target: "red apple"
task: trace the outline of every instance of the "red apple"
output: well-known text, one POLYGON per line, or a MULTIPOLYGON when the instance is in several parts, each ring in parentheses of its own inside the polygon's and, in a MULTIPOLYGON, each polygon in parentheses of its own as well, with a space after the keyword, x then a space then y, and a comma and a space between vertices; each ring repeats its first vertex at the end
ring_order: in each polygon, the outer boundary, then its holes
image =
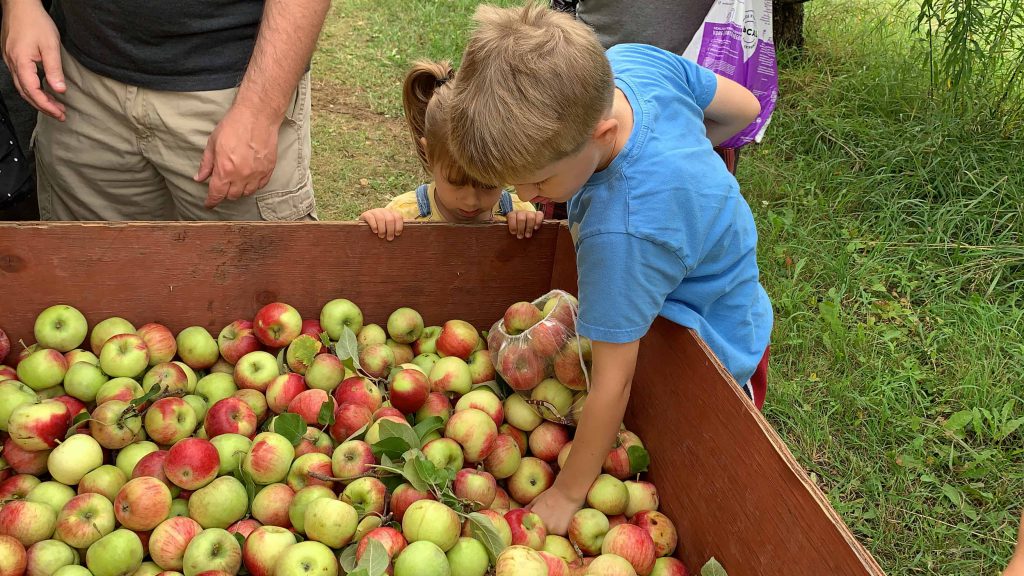
POLYGON ((589 369, 592 355, 591 344, 587 338, 574 337, 565 344, 556 356, 554 363, 554 370, 556 378, 563 384, 573 390, 586 390, 587 380, 580 362, 581 355, 585 366, 589 369))
POLYGON ((529 335, 530 343, 530 347, 540 358, 549 359, 554 358, 569 337, 567 325, 550 320, 545 320, 532 327, 529 335))
POLYGON ((141 438, 142 422, 140 416, 133 416, 125 417, 125 412, 130 409, 129 403, 121 400, 111 400, 98 405, 94 410, 89 423, 91 435, 106 449, 120 449, 125 447, 141 438))
POLYGON ((26 497, 30 491, 41 483, 40 479, 33 475, 25 474, 18 474, 7 479, 0 483, 0 501, 22 499, 26 497))
POLYGON ((331 425, 330 430, 331 437, 337 442, 343 442, 363 427, 369 425, 372 419, 372 413, 369 408, 361 404, 355 403, 345 403, 338 406, 335 412, 335 422, 331 425))
POLYGON ((472 386, 472 376, 468 364, 460 358, 451 356, 437 360, 432 366, 428 375, 431 391, 435 392, 459 395, 470 393, 472 386))
POLYGON ((449 419, 452 411, 452 406, 450 401, 447 396, 441 393, 432 392, 428 396, 424 404, 416 413, 416 418, 418 422, 434 416, 439 417, 446 423, 449 419))
POLYGON ((166 485, 157 478, 149 477, 139 477, 128 481, 120 490, 114 502, 114 512, 118 521, 123 527, 136 531, 151 530, 167 518, 170 512, 172 496, 166 485))
MULTIPOLYGON (((296 538, 293 533, 281 527, 273 526, 263 526, 253 531, 244 542, 242 559, 246 569, 251 576, 274 576, 276 563, 285 550, 296 544, 296 538)), ((282 569, 280 573, 291 572, 286 569, 282 569)), ((300 569, 300 573, 305 573, 300 569)))
POLYGON ((419 410, 425 403, 430 392, 430 384, 426 376, 421 371, 412 369, 403 369, 396 374, 390 383, 390 400, 393 407, 406 414, 412 414, 419 410))
POLYGON ((340 444, 334 451, 332 458, 332 475, 347 481, 361 477, 370 471, 372 466, 376 464, 376 460, 368 443, 360 440, 350 440, 340 444))
POLYGON ((548 421, 544 421, 529 434, 529 450, 537 457, 549 463, 556 461, 559 453, 570 440, 570 433, 568 427, 548 421))
POLYGON ((391 350, 394 356, 394 366, 399 366, 406 363, 411 363, 415 355, 413 354, 412 347, 408 344, 404 344, 393 341, 395 340, 387 339, 386 344, 391 350))
POLYGON ((686 567, 679 559, 668 557, 661 557, 656 560, 649 576, 691 576, 686 567))
POLYGON ((375 422, 386 417, 400 423, 403 422, 407 423, 408 421, 402 412, 391 406, 383 406, 373 413, 371 420, 375 422))
MULTIPOLYGON (((325 334, 325 333, 318 319, 303 319, 300 334, 303 334, 311 336, 319 340, 321 334, 325 334)), ((323 349, 320 353, 330 352, 330 349, 323 349)))
POLYGON ((366 407, 372 412, 377 410, 382 405, 382 396, 381 392, 377 386, 367 378, 355 376, 344 380, 333 392, 333 397, 339 406, 348 403, 360 404, 366 407))
POLYGON ((333 489, 335 483, 330 480, 324 480, 316 476, 330 477, 332 473, 332 460, 330 456, 318 452, 299 456, 293 461, 287 476, 287 483, 293 490, 298 491, 309 485, 323 485, 333 489))
POLYGON ((302 375, 291 373, 287 373, 278 376, 272 380, 266 390, 266 399, 269 409, 276 414, 280 414, 286 411, 290 402, 299 394, 308 389, 302 375))
POLYGON ((310 389, 299 393, 294 397, 288 405, 287 412, 299 414, 307 425, 318 425, 318 418, 320 409, 323 404, 328 401, 328 395, 326 391, 318 389, 310 389))
POLYGON ((542 550, 538 552, 544 559, 548 567, 548 576, 568 576, 569 572, 569 566, 565 560, 551 553, 542 550))
POLYGON ((244 518, 246 519, 238 520, 226 528, 227 531, 232 534, 238 534, 247 539, 255 530, 261 527, 261 524, 257 521, 251 518, 244 518))
POLYGON ((174 334, 164 325, 156 323, 149 323, 140 327, 135 333, 142 338, 148 348, 150 357, 149 362, 151 366, 165 362, 169 362, 173 359, 177 352, 177 345, 174 334))
POLYGON ((524 508, 510 510, 503 516, 510 526, 513 545, 524 545, 536 550, 542 550, 547 534, 546 529, 540 517, 536 514, 524 508))
POLYGON ((206 435, 211 438, 221 434, 235 433, 252 438, 258 426, 258 420, 254 412, 241 398, 230 397, 218 401, 210 407, 206 415, 205 424, 206 435))
POLYGON ((179 487, 170 482, 164 471, 164 464, 169 453, 167 450, 160 450, 146 454, 135 465, 131 475, 131 479, 142 477, 152 477, 158 479, 168 487, 172 491, 172 495, 179 491, 179 487))
POLYGON ((405 512, 414 502, 425 499, 432 500, 437 500, 430 492, 421 492, 417 490, 408 483, 401 484, 392 492, 390 500, 390 510, 396 521, 401 522, 405 512))
POLYGON ((233 397, 243 400, 252 410, 256 417, 258 423, 262 423, 265 419, 268 413, 268 407, 266 398, 263 393, 252 389, 242 389, 234 392, 233 397))
POLYGON ((31 451, 21 448, 11 437, 7 437, 3 443, 3 449, 0 454, 7 463, 16 474, 26 474, 36 476, 41 476, 47 472, 47 462, 51 450, 31 451))
POLYGON ((396 364, 394 352, 385 344, 372 344, 363 348, 359 352, 359 363, 363 370, 373 378, 385 378, 396 364))
POLYGON ((495 497, 497 486, 494 476, 487 472, 470 468, 465 468, 457 471, 453 484, 454 493, 459 498, 472 503, 472 510, 477 511, 490 507, 495 497))
POLYGON ((112 531, 115 526, 115 520, 114 509, 111 501, 100 494, 86 493, 74 497, 65 504, 58 514, 54 537, 59 540, 66 543, 74 548, 86 549, 96 541, 112 531))
POLYGON ((220 354, 228 363, 235 365, 242 357, 251 352, 260 350, 260 344, 253 331, 253 323, 247 320, 239 319, 224 327, 220 332, 217 339, 220 354))
POLYGON ((9 338, 5 332, 0 328, 0 363, 2 363, 6 358, 11 348, 9 338))
POLYGON ((191 435, 197 425, 197 418, 194 410, 184 399, 177 397, 166 397, 158 400, 152 404, 146 412, 144 420, 146 431, 150 439, 158 444, 169 446, 182 439, 191 435))
POLYGON ((519 467, 507 481, 508 492, 515 501, 524 506, 528 505, 541 493, 552 486, 554 479, 554 473, 548 463, 535 457, 524 457, 521 462, 519 467))
POLYGON ((498 352, 499 372, 512 389, 519 391, 525 391, 534 389, 545 377, 545 365, 543 360, 532 350, 526 346, 509 343, 498 352))
POLYGON ((188 377, 183 368, 177 364, 170 362, 164 362, 156 365, 148 370, 142 380, 142 388, 144 392, 148 392, 155 387, 167 391, 183 391, 188 392, 189 384, 188 377))
POLYGON ((602 554, 614 554, 628 560, 639 576, 648 576, 653 568, 656 557, 654 543, 650 535, 643 529, 637 526, 626 523, 611 528, 604 538, 601 550, 602 554))
POLYGON ((46 504, 24 500, 14 500, 5 503, 0 509, 0 535, 12 536, 20 542, 23 546, 28 547, 38 542, 49 539, 53 534, 56 524, 57 512, 50 506, 46 504))
POLYGON ((522 301, 512 304, 506 311, 503 318, 503 323, 505 331, 511 335, 516 335, 526 331, 540 321, 543 317, 541 310, 529 302, 522 301))
POLYGON ((10 436, 19 447, 29 451, 40 451, 54 448, 65 435, 71 424, 72 416, 68 408, 64 403, 54 400, 45 400, 37 404, 23 404, 14 409, 8 420, 7 429, 10 436))
POLYGON ((478 384, 495 380, 496 376, 495 368, 489 350, 477 350, 471 354, 467 362, 473 384, 478 384))
POLYGON ((499 434, 496 439, 494 447, 491 452, 484 460, 484 468, 497 479, 504 479, 510 477, 518 468, 522 459, 522 455, 519 446, 513 438, 506 434, 499 434))
POLYGON ((507 492, 503 488, 499 486, 496 491, 495 497, 489 509, 503 514, 512 508, 511 504, 511 500, 507 492))
POLYGON ((492 451, 497 437, 497 427, 491 417, 479 410, 472 408, 455 412, 450 418, 445 427, 445 437, 452 439, 461 444, 466 462, 481 463, 492 451))
POLYGON ((243 457, 241 467, 257 484, 264 485, 284 481, 294 458, 294 448, 290 441, 280 434, 273 432, 262 432, 254 436, 249 452, 243 457))
POLYGON ((401 532, 391 527, 380 527, 369 531, 358 543, 356 551, 356 557, 357 561, 361 561, 370 540, 376 540, 382 544, 387 552, 389 558, 393 560, 407 545, 407 541, 401 532))
POLYGON ((382 515, 384 510, 386 501, 386 486, 377 478, 369 476, 364 476, 353 481, 346 486, 339 499, 353 506, 362 515, 382 515))
POLYGON ((256 314, 253 323, 253 330, 256 337, 262 344, 275 348, 284 348, 301 333, 302 325, 302 319, 298 311, 293 307, 285 303, 275 302, 262 307, 256 314))
POLYGON ((502 402, 493 391, 486 387, 482 387, 471 391, 459 398, 455 406, 456 412, 470 408, 474 408, 482 411, 489 415, 496 425, 500 427, 504 421, 504 412, 502 402))
POLYGON ((480 342, 480 336, 475 327, 463 320, 449 320, 442 327, 436 341, 436 348, 439 356, 456 356, 466 361, 480 342))
POLYGON ((521 456, 525 456, 528 448, 528 433, 507 422, 499 426, 499 433, 510 436, 516 443, 519 447, 521 456))
POLYGON ((329 436, 316 427, 308 426, 306 432, 301 439, 299 444, 295 446, 295 454, 296 458, 309 453, 320 453, 330 456, 333 452, 334 444, 329 436))
POLYGON ((152 560, 162 569, 180 571, 182 568, 185 551, 192 539, 204 529, 192 518, 178 516, 169 518, 160 523, 150 534, 148 550, 152 560))
POLYGON ((278 526, 284 528, 290 528, 291 524, 288 514, 289 507, 295 496, 295 491, 285 483, 272 483, 259 490, 253 500, 251 507, 252 516, 265 526, 278 526))
POLYGON ((678 540, 676 529, 671 520, 661 512, 655 511, 640 511, 633 517, 631 523, 645 530, 651 537, 655 547, 655 555, 659 557, 671 555, 675 550, 678 540))
POLYGON ((197 438, 187 438, 180 441, 170 448, 164 464, 164 472, 169 480, 178 486, 186 490, 196 490, 208 484, 217 476, 220 466, 220 459, 216 446, 208 440, 197 438))

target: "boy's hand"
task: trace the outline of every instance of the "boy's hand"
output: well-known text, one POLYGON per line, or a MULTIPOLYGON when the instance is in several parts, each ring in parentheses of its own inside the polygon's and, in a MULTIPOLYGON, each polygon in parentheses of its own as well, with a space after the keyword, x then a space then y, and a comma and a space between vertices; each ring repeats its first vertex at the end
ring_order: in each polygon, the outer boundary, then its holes
POLYGON ((1018 541, 1014 555, 1011 559, 1009 564, 1003 574, 1003 576, 1024 576, 1024 513, 1022 513, 1021 522, 1018 534, 1018 541))
POLYGON ((509 231, 519 239, 528 238, 532 237, 532 231, 540 228, 543 222, 544 213, 539 211, 531 211, 515 210, 506 215, 509 231))
POLYGON ((575 501, 568 495, 563 493, 557 486, 553 486, 539 495, 534 500, 527 508, 541 517, 548 534, 565 535, 568 530, 570 522, 574 514, 582 507, 583 503, 575 501))
POLYGON ((360 215, 359 220, 365 221, 369 224, 371 231, 382 239, 386 239, 390 241, 401 235, 404 223, 402 216, 395 212, 385 208, 375 208, 364 212, 360 215))

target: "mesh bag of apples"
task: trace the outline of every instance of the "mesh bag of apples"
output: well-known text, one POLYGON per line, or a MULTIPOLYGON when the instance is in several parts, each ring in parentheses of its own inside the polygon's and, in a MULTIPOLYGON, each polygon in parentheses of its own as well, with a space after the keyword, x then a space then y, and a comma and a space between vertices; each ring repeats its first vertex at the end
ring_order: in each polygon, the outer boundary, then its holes
MULTIPOLYGON (((558 419, 586 379, 560 378, 558 356, 577 342, 572 326, 575 303, 566 293, 552 293, 532 303, 542 319, 517 330, 508 315, 488 334, 457 318, 432 327, 412 308, 397 309, 381 324, 365 323, 359 306, 341 297, 324 304, 318 318, 302 318, 294 307, 277 301, 223 327, 215 336, 202 326, 190 326, 175 334, 158 322, 137 326, 118 316, 90 325, 75 307, 60 303, 38 313, 33 343, 0 356, 0 576, 218 576, 240 574, 259 576, 558 576, 572 574, 662 576, 688 574, 673 554, 678 540, 673 522, 660 512, 656 486, 640 479, 649 462, 639 437, 623 429, 566 537, 550 534, 528 505, 550 485, 571 447, 572 427, 558 419), (492 353, 501 361, 505 350, 522 350, 525 341, 543 361, 530 391, 544 390, 540 407, 518 392, 506 394, 496 382, 492 353), (544 418, 544 403, 563 407, 544 418)), ((526 381, 508 373, 506 380, 517 386, 526 381)))

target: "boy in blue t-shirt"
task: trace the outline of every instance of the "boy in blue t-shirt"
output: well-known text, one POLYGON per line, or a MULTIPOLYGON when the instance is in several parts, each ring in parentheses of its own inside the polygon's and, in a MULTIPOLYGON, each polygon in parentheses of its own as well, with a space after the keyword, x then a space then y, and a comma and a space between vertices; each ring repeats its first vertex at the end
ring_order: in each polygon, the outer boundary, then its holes
POLYGON ((760 109, 757 99, 743 87, 668 51, 640 44, 619 45, 605 52, 590 29, 565 14, 534 5, 518 8, 479 7, 475 18, 478 24, 466 49, 450 109, 450 150, 459 163, 479 181, 512 183, 523 201, 549 200, 568 203, 569 225, 576 245, 580 309, 577 330, 593 341, 591 387, 574 439, 573 448, 554 484, 531 504, 551 533, 564 534, 614 443, 629 396, 639 342, 658 315, 697 331, 741 386, 747 386, 758 367, 765 368, 772 321, 771 303, 759 282, 754 219, 736 181, 712 148, 754 121, 760 109))

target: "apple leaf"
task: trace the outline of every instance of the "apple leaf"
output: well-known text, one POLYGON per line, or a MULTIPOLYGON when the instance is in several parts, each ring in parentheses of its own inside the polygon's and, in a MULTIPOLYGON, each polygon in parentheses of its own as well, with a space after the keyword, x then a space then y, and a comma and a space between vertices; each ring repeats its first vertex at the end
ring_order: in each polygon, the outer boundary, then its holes
POLYGON ((357 564, 356 561, 356 552, 358 547, 358 543, 353 543, 344 549, 339 556, 339 562, 344 573, 347 574, 352 574, 356 569, 357 564))
POLYGON ((393 458, 397 458, 411 447, 406 441, 397 437, 391 437, 387 438, 383 438, 370 447, 374 455, 379 457, 386 456, 393 458))
POLYGON ((630 474, 638 474, 647 470, 650 463, 649 453, 643 447, 634 445, 629 447, 627 450, 627 454, 630 464, 630 474))
POLYGON ((369 576, 380 576, 386 572, 389 564, 390 559, 386 548, 381 542, 375 539, 367 539, 367 545, 362 556, 357 565, 357 569, 365 569, 369 576))
POLYGON ((257 493, 257 488, 255 483, 250 474, 249 474, 242 468, 240 459, 236 477, 244 486, 247 494, 250 507, 257 493))
POLYGON ((490 380, 483 382, 479 383, 472 386, 472 389, 484 388, 485 387, 493 391, 497 395, 499 399, 504 400, 506 395, 496 380, 490 380))
POLYGON ((315 356, 319 353, 322 343, 310 336, 306 335, 300 335, 288 345, 288 350, 294 360, 296 360, 307 366, 311 365, 315 356))
POLYGON ((365 424, 356 431, 352 433, 349 437, 346 438, 345 442, 355 439, 359 438, 363 436, 367 430, 370 424, 365 424))
POLYGON ((419 441, 417 446, 422 446, 423 438, 435 431, 444 428, 445 424, 442 418, 437 416, 432 416, 419 422, 413 427, 419 441))
POLYGON ((700 576, 728 576, 723 566, 713 557, 701 568, 700 576))
POLYGON ((333 397, 328 396, 328 400, 321 405, 318 415, 318 423, 322 426, 331 426, 335 421, 335 403, 333 397))
POLYGON ((323 347, 329 350, 333 350, 331 341, 330 341, 328 333, 325 330, 324 332, 320 332, 318 336, 321 343, 322 343, 323 347))
POLYGON ((278 353, 277 358, 279 370, 279 374, 286 374, 292 372, 287 365, 285 358, 286 348, 281 348, 278 353))
POLYGON ((398 438, 407 444, 407 448, 401 452, 408 450, 420 447, 418 436, 411 426, 399 423, 389 420, 379 420, 380 434, 381 439, 398 438))
POLYGON ((130 401, 129 405, 133 407, 137 407, 148 402, 161 393, 163 390, 162 386, 153 386, 150 390, 141 396, 130 401))
POLYGON ((275 420, 274 427, 274 431, 283 436, 291 442, 293 446, 297 446, 301 441, 307 429, 306 424, 298 414, 290 413, 282 413, 275 420))
POLYGON ((473 512, 468 515, 468 520, 472 526, 470 527, 472 536, 483 543, 489 554, 493 563, 504 549, 505 545, 490 518, 478 512, 473 512))
POLYGON ((421 456, 413 460, 413 464, 421 478, 429 485, 435 487, 438 491, 443 491, 447 486, 450 481, 447 471, 443 469, 439 469, 429 460, 425 456, 421 456))
POLYGON ((415 457, 407 459, 403 468, 403 476, 415 490, 422 492, 426 492, 429 488, 427 481, 421 474, 417 463, 420 459, 415 457))
POLYGON ((405 478, 402 476, 389 475, 380 477, 379 479, 385 486, 388 494, 390 494, 402 484, 406 483, 405 478))
POLYGON ((245 536, 238 532, 235 532, 233 535, 236 540, 241 548, 244 548, 245 540, 245 536))
POLYGON ((72 424, 72 428, 75 428, 83 422, 90 419, 90 415, 87 411, 83 411, 74 417, 72 424))
POLYGON ((358 357, 358 342, 355 333, 347 326, 345 326, 342 334, 336 346, 336 354, 341 361, 351 360, 355 368, 360 369, 358 357))
POLYGON ((359 568, 347 573, 347 576, 369 576, 369 571, 365 568, 359 568))

